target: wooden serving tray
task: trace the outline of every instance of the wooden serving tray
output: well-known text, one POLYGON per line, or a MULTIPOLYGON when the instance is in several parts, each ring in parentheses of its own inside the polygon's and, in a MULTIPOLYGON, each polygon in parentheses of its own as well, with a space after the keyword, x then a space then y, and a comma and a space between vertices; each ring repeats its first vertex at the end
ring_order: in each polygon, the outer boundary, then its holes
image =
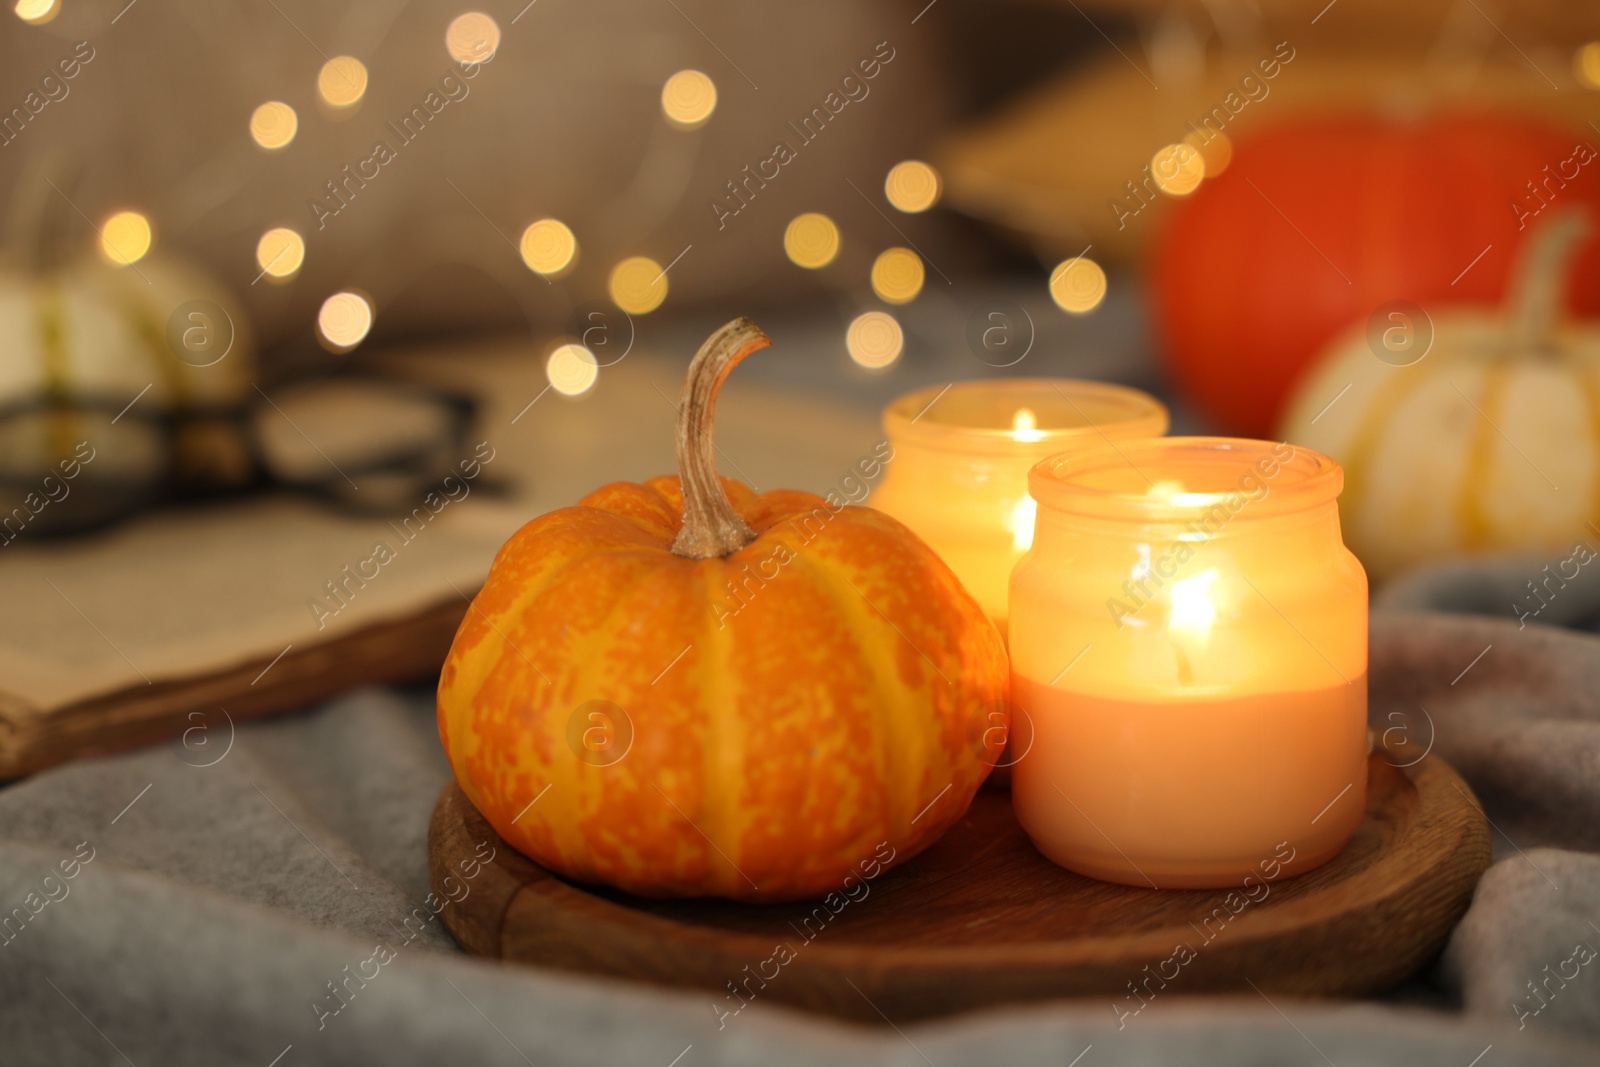
POLYGON ((467 896, 445 907, 441 917, 462 948, 474 955, 703 990, 716 1012, 735 1012, 747 1001, 784 1003, 858 1021, 895 1023, 1001 1004, 1064 996, 1106 996, 1120 1016, 1162 996, 1251 990, 1298 995, 1359 996, 1392 988, 1440 952, 1491 858, 1485 818, 1464 781, 1437 757, 1398 768, 1381 749, 1370 758, 1367 814, 1346 849, 1322 868, 1274 883, 1258 903, 1226 890, 1159 891, 1102 883, 1056 867, 1037 852, 1012 815, 1009 793, 981 790, 966 816, 928 851, 872 882, 867 895, 832 914, 818 903, 751 905, 714 900, 658 901, 573 883, 548 873, 507 846, 452 781, 439 798, 430 826, 430 878, 442 899, 448 874, 459 897, 461 865, 486 841, 496 855, 473 879, 467 896))

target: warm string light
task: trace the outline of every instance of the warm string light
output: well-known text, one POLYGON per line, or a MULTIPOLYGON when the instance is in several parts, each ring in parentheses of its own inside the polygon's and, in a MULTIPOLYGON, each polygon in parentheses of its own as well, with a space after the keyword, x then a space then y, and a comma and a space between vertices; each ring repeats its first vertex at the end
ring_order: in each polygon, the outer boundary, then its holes
POLYGON ((300 234, 293 229, 281 227, 267 230, 259 240, 256 251, 257 264, 263 275, 274 281, 283 281, 291 278, 301 269, 305 254, 305 244, 300 234))
MULTIPOLYGON (((1206 140, 1191 132, 1181 145, 1168 145, 1156 153, 1151 166, 1158 188, 1181 197, 1226 168, 1231 158, 1231 145, 1221 133, 1206 140)), ((667 295, 667 279, 657 261, 637 255, 619 262, 609 279, 612 300, 628 313, 643 314, 658 308, 667 295)), ((681 70, 666 81, 660 102, 666 118, 679 128, 692 129, 708 121, 717 106, 716 84, 700 70, 681 70)), ((578 245, 570 229, 557 219, 541 219, 524 229, 519 250, 528 269, 547 276, 565 275, 575 263, 578 245)), ((903 331, 893 315, 871 311, 854 319, 847 332, 847 347, 854 362, 874 369, 892 364, 903 351, 903 331)), ((798 266, 815 270, 834 262, 840 247, 839 229, 828 216, 812 212, 793 218, 784 234, 785 255, 798 266)), ((1080 257, 1058 264, 1049 282, 1052 299, 1067 312, 1085 314, 1101 304, 1107 287, 1104 271, 1094 261, 1080 257)), ((876 258, 871 271, 871 286, 880 299, 893 304, 907 304, 919 295, 926 277, 921 258, 908 248, 890 248, 876 258)), ((943 187, 938 171, 920 160, 905 160, 891 168, 885 180, 885 195, 893 207, 908 214, 924 211, 937 204, 943 187)), ((328 299, 318 317, 319 334, 335 349, 348 350, 363 341, 373 322, 370 302, 356 293, 339 293, 328 299)), ((497 22, 485 13, 470 12, 453 19, 446 33, 447 51, 459 62, 483 62, 495 55, 501 39, 497 22)), ((135 212, 119 212, 101 227, 101 251, 107 260, 121 265, 136 262, 147 254, 154 239, 147 219, 135 212)), ((318 95, 332 108, 347 109, 362 101, 369 81, 366 66, 352 56, 338 56, 325 63, 318 75, 318 95)), ((272 280, 292 279, 304 263, 304 239, 292 229, 276 228, 263 233, 257 247, 257 266, 272 280)), ((275 150, 290 146, 298 132, 298 115, 288 103, 270 100, 254 109, 249 126, 251 137, 262 149, 275 150)), ((1574 52, 1574 69, 1581 83, 1600 89, 1600 42, 1590 42, 1574 52)), ((48 22, 60 12, 60 0, 17 0, 15 14, 33 24, 48 22)), ((577 367, 595 364, 583 346, 563 346, 551 354, 552 366, 577 367)), ((582 380, 569 372, 564 381, 582 380)))
POLYGON ((140 213, 132 211, 121 211, 107 218, 99 229, 101 255, 109 262, 116 265, 129 265, 137 262, 147 254, 153 242, 153 233, 148 219, 140 213))
POLYGON ((575 343, 565 343, 556 347, 549 355, 546 365, 546 374, 551 387, 561 394, 571 397, 579 396, 593 387, 598 377, 598 362, 593 352, 583 345, 575 343))
POLYGON ((813 212, 796 216, 787 226, 783 241, 785 253, 794 264, 807 269, 819 269, 831 263, 837 255, 840 245, 840 234, 838 228, 828 216, 813 212))
POLYGON ((699 70, 687 69, 673 74, 664 84, 661 95, 662 110, 669 123, 681 130, 695 129, 709 121, 717 105, 717 90, 711 78, 699 70))
MULTIPOLYGON (((1151 162, 1158 186, 1172 195, 1184 195, 1228 165, 1232 148, 1221 134, 1206 141, 1191 133, 1185 139, 1188 150, 1169 144, 1151 162)), ((631 314, 648 313, 661 305, 667 294, 667 277, 655 259, 636 255, 616 264, 607 287, 616 305, 631 314)), ((717 87, 705 73, 690 69, 674 73, 663 86, 660 105, 667 120, 678 128, 693 129, 709 121, 717 105, 717 87)), ((524 230, 518 250, 529 269, 547 277, 567 274, 577 259, 577 242, 569 227, 555 219, 539 219, 524 230)), ((868 312, 854 319, 847 330, 847 348, 854 362, 877 369, 893 363, 903 351, 904 334, 896 318, 884 312, 868 312)), ((816 270, 835 261, 841 244, 838 226, 824 214, 809 212, 793 218, 784 234, 784 253, 797 266, 816 270)), ((918 297, 926 279, 921 258, 909 248, 888 248, 874 260, 870 281, 876 296, 888 303, 905 305, 918 297)), ((334 350, 348 350, 363 341, 372 324, 372 305, 361 295, 345 291, 328 298, 318 316, 318 334, 334 350)), ((936 205, 943 190, 937 170, 921 160, 905 160, 891 168, 885 180, 885 196, 896 210, 916 214, 936 205)), ((1104 271, 1095 262, 1082 257, 1058 265, 1050 280, 1051 297, 1065 310, 1081 315, 1102 301, 1106 286, 1104 271)), ((501 39, 499 25, 487 14, 469 11, 453 20, 446 31, 446 49, 457 62, 485 62, 496 53, 501 39)), ((338 56, 325 63, 318 75, 318 94, 324 103, 341 111, 363 100, 369 79, 366 66, 352 56, 338 56)), ((272 280, 292 279, 304 263, 304 239, 292 229, 276 228, 263 233, 257 247, 257 265, 272 280)), ((116 214, 103 228, 102 251, 111 262, 132 263, 147 253, 151 242, 148 221, 134 212, 116 214)), ((288 147, 298 133, 298 116, 290 104, 271 100, 254 109, 249 128, 254 142, 268 151, 288 147)), ((563 345, 552 351, 548 365, 553 387, 576 396, 592 386, 598 363, 582 345, 563 345)), ((59 11, 59 0, 17 0, 16 13, 27 21, 47 21, 59 11)), ((1573 61, 1578 69, 1592 64, 1600 83, 1600 42, 1580 48, 1573 61)), ((1035 431, 1019 424, 1014 430, 1022 440, 1035 431)), ((1023 523, 1014 524, 1020 539, 1023 523)))
POLYGON ((25 22, 31 25, 41 25, 52 21, 60 11, 60 0, 17 0, 14 6, 14 13, 25 22))
POLYGON ((1600 41, 1585 43, 1575 51, 1573 57, 1573 73, 1580 85, 1591 90, 1600 90, 1600 41))
POLYGON ((631 314, 644 314, 654 310, 664 301, 668 291, 667 272, 654 260, 643 255, 624 259, 611 272, 608 287, 612 299, 620 309, 631 314))
MULTIPOLYGON (((662 305, 669 285, 660 264, 645 255, 624 258, 612 271, 607 287, 615 304, 631 314, 647 313, 662 305)), ((710 120, 718 102, 715 83, 705 73, 690 69, 677 72, 662 86, 661 107, 669 122, 681 129, 694 129, 710 120)), ((577 243, 571 229, 557 219, 539 219, 524 230, 518 249, 528 269, 549 277, 566 274, 576 261, 577 243)), ((318 312, 317 331, 325 346, 346 352, 363 342, 373 323, 372 305, 364 295, 347 291, 329 297, 318 312)), ((884 367, 897 360, 903 347, 903 332, 893 316, 872 311, 855 319, 846 335, 851 358, 864 367, 884 367)), ((810 270, 826 266, 836 258, 841 241, 837 226, 825 214, 808 213, 793 219, 785 235, 785 252, 794 263, 810 270)), ((918 296, 925 277, 920 259, 910 250, 896 248, 881 254, 873 266, 873 290, 889 303, 906 303, 918 296)), ((485 62, 495 54, 502 38, 497 22, 485 13, 469 12, 454 18, 445 33, 447 51, 457 62, 485 62)), ((350 110, 364 98, 369 78, 366 66, 353 56, 341 55, 328 60, 318 72, 317 89, 321 101, 337 111, 350 110)), ((884 187, 892 205, 905 212, 923 211, 937 202, 941 187, 937 173, 925 163, 910 159, 892 169, 884 187)), ((256 262, 265 277, 278 282, 294 277, 304 264, 305 240, 291 228, 267 230, 257 242, 256 262)), ((567 395, 579 395, 593 385, 599 367, 594 355, 581 345, 562 345, 553 350, 546 365, 552 386, 567 395)), ((112 217, 103 228, 102 251, 112 262, 131 263, 145 255, 152 241, 147 220, 127 211, 112 217)), ((283 101, 268 101, 255 108, 248 125, 253 142, 265 150, 289 147, 298 133, 298 114, 283 101)), ((24 19, 47 22, 59 9, 59 0, 19 0, 15 10, 24 19)))
POLYGON ((331 296, 322 304, 317 320, 319 336, 325 346, 337 353, 347 352, 361 343, 369 333, 373 322, 373 311, 369 300, 362 294, 352 291, 342 291, 331 296))
POLYGON ((919 295, 924 283, 925 274, 921 258, 913 251, 907 248, 893 247, 881 253, 874 262, 870 277, 872 288, 879 298, 889 304, 903 304, 911 302, 919 295))
POLYGON ((941 194, 941 180, 936 170, 928 164, 917 160, 908 160, 895 165, 889 172, 885 181, 885 194, 890 204, 900 211, 908 213, 919 213, 927 210, 936 204, 941 194))
POLYGON ((1064 310, 1073 314, 1086 314, 1098 306, 1104 298, 1107 287, 1106 274, 1098 264, 1083 255, 1059 264, 1051 274, 1049 285, 1050 294, 1055 303, 1064 310))
POLYGON ((485 63, 492 59, 498 48, 501 36, 499 26, 491 16, 480 12, 468 12, 457 17, 449 25, 446 32, 446 48, 451 57, 459 63, 485 63))
POLYGON ((317 86, 320 97, 330 107, 341 111, 354 107, 363 97, 366 91, 368 79, 367 69, 360 61, 350 56, 337 56, 325 63, 319 72, 317 86))
POLYGON ((1155 152, 1149 161, 1149 173, 1157 188, 1166 195, 1181 198, 1193 193, 1205 179, 1218 177, 1227 167, 1232 159, 1232 146, 1227 136, 1219 132, 1194 129, 1179 142, 1166 145, 1155 152))
POLYGON ((252 114, 249 125, 251 137, 261 147, 270 151, 287 147, 295 138, 298 128, 298 117, 291 105, 278 101, 269 101, 258 106, 252 114))
POLYGON ((898 359, 903 349, 904 337, 902 329, 893 315, 879 311, 869 311, 858 316, 849 324, 846 335, 846 348, 852 360, 862 367, 876 369, 889 366, 898 359))
POLYGON ((524 262, 531 271, 547 276, 561 276, 569 271, 576 259, 578 249, 574 234, 564 223, 551 217, 535 221, 524 230, 519 243, 519 251, 524 262))
POLYGON ((1157 186, 1162 192, 1175 197, 1187 196, 1199 187, 1206 174, 1206 163, 1200 150, 1188 143, 1166 145, 1152 156, 1150 163, 1150 172, 1157 186))

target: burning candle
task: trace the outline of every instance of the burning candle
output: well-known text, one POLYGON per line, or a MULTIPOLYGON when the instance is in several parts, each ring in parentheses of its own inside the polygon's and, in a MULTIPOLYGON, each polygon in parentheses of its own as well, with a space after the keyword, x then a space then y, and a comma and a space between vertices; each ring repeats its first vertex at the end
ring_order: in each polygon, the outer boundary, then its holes
POLYGON ((1332 858, 1352 835, 1364 812, 1368 745, 1366 729, 1367 583, 1364 571, 1342 542, 1336 503, 1344 473, 1332 459, 1284 444, 1215 438, 1161 438, 1051 457, 1030 472, 1030 490, 1039 507, 1034 544, 1010 578, 1013 701, 1032 723, 1033 746, 1013 768, 1013 802, 1019 820, 1042 853, 1067 868, 1104 880, 1164 888, 1249 886, 1245 880, 1299 873, 1332 858))
POLYGON ((900 397, 886 408, 882 422, 895 452, 871 504, 901 520, 936 550, 1003 632, 1006 628, 1008 580, 1013 567, 1033 543, 1035 501, 1028 493, 1028 471, 1041 459, 1057 453, 1165 433, 1168 417, 1164 405, 1140 391, 1111 384, 1063 379, 979 380, 933 387, 900 397))

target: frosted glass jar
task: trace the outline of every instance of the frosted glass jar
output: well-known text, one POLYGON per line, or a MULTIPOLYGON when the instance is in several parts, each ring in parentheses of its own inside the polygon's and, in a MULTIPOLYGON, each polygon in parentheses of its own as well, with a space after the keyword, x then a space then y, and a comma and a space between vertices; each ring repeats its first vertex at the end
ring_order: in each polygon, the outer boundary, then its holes
POLYGON ((936 550, 1005 633, 1009 574, 1033 538, 1034 501, 1028 492, 1028 472, 1041 459, 1063 451, 1164 434, 1169 416, 1161 402, 1138 390, 1106 383, 1065 379, 992 379, 932 387, 900 397, 886 408, 882 423, 895 452, 882 481, 868 502, 903 522, 936 550))
POLYGON ((1147 440, 1053 457, 1034 467, 1029 482, 1038 510, 1034 544, 1012 574, 1010 585, 1013 702, 1033 722, 1033 747, 1011 770, 1017 818, 1046 857, 1083 874, 1127 884, 1166 887, 1239 887, 1246 878, 1295 874, 1327 861, 1341 849, 1363 817, 1366 781, 1367 578, 1342 541, 1336 502, 1344 479, 1338 464, 1318 453, 1270 442, 1182 437, 1147 440))

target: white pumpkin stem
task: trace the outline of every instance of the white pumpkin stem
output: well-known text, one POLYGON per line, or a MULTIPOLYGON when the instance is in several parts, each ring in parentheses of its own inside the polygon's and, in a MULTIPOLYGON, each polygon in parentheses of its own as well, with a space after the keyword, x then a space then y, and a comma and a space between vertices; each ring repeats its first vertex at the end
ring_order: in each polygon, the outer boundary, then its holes
POLYGON ((713 435, 715 403, 723 381, 731 370, 748 355, 770 345, 770 339, 750 320, 740 317, 716 330, 699 349, 688 370, 679 410, 676 455, 683 496, 683 524, 670 550, 689 559, 723 557, 753 541, 757 535, 735 510, 717 475, 713 435))
POLYGON ((7 251, 17 267, 34 277, 60 268, 66 257, 66 236, 72 221, 72 208, 65 198, 76 183, 79 171, 58 153, 46 151, 39 154, 20 176, 13 190, 6 237, 7 251))
POLYGON ((1534 229, 1524 244, 1521 262, 1514 273, 1509 301, 1510 339, 1516 352, 1543 351, 1551 347, 1555 328, 1562 316, 1566 281, 1571 262, 1582 241, 1591 231, 1587 209, 1571 208, 1558 213, 1534 229))

